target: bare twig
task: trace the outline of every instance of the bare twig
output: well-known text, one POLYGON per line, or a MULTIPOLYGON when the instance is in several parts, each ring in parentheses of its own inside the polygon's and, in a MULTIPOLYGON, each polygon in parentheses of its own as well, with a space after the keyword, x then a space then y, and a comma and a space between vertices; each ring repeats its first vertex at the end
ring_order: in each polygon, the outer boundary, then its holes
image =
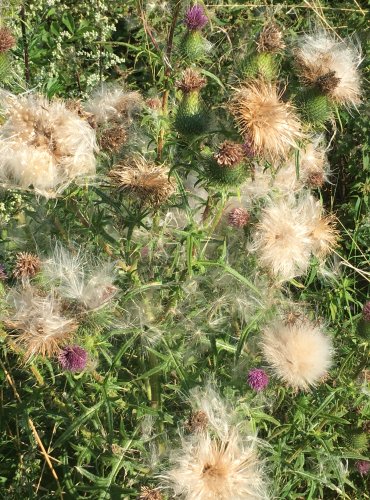
POLYGON ((25 79, 28 84, 30 81, 30 76, 29 53, 29 49, 27 36, 26 25, 26 18, 25 3, 27 2, 23 2, 23 3, 20 10, 21 26, 22 39, 23 45, 23 49, 25 69, 25 79))
MULTIPOLYGON (((172 69, 170 63, 173 47, 173 43, 174 33, 175 29, 181 6, 181 0, 178 0, 174 8, 173 17, 169 32, 167 42, 166 55, 165 64, 166 62, 165 78, 164 83, 165 89, 162 96, 162 114, 167 116, 168 102, 168 97, 169 93, 168 84, 170 77, 172 69)), ((162 126, 159 136, 157 151, 157 156, 158 160, 161 160, 164 142, 165 129, 162 126)))

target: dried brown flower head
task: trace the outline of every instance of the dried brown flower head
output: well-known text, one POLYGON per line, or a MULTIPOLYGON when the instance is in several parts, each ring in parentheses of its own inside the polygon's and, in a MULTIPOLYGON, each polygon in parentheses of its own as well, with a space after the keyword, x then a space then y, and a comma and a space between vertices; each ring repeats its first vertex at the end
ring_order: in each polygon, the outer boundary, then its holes
POLYGON ((83 107, 80 100, 74 99, 70 99, 66 101, 66 108, 71 111, 75 113, 81 118, 87 121, 94 130, 97 126, 96 120, 93 114, 89 112, 86 111, 83 107))
POLYGON ((146 101, 147 106, 151 109, 156 110, 160 109, 162 105, 162 101, 159 98, 155 97, 153 98, 148 98, 146 101))
POLYGON ((225 140, 218 148, 218 152, 214 156, 214 157, 219 165, 228 167, 236 165, 242 161, 244 157, 244 150, 243 145, 231 141, 225 140))
POLYGON ((14 277, 19 278, 30 278, 36 275, 40 269, 41 262, 38 256, 27 252, 21 252, 16 255, 17 259, 13 272, 14 277))
POLYGON ((140 156, 133 156, 117 166, 116 168, 110 171, 108 175, 120 190, 124 190, 130 192, 138 197, 142 203, 152 205, 159 205, 165 202, 175 191, 175 186, 173 182, 169 180, 168 176, 169 172, 168 168, 163 165, 157 165, 140 156))
POLYGON ((208 424, 208 417, 205 411, 201 410, 197 410, 199 411, 192 412, 189 417, 185 425, 185 426, 188 431, 193 433, 196 432, 202 431, 206 429, 208 424))
POLYGON ((0 30, 0 54, 7 52, 9 50, 15 46, 16 42, 15 38, 14 37, 9 29, 5 27, 1 27, 0 30))
POLYGON ((258 38, 257 43, 257 48, 258 52, 262 52, 275 53, 280 51, 285 48, 285 44, 283 40, 283 35, 280 29, 275 22, 268 22, 263 28, 258 38))
POLYGON ((104 130, 100 137, 98 141, 101 148, 106 151, 115 152, 119 151, 122 146, 127 140, 127 131, 125 126, 121 124, 117 124, 113 126, 104 130))
POLYGON ((242 207, 235 207, 229 212, 228 217, 228 221, 230 225, 237 228, 241 228, 245 227, 248 223, 250 219, 250 215, 246 209, 242 207))
POLYGON ((49 357, 58 355, 62 347, 70 340, 77 328, 76 320, 62 316, 61 308, 61 303, 57 300, 53 294, 43 295, 37 290, 30 286, 18 290, 14 290, 9 295, 7 299, 9 307, 8 311, 8 316, 4 323, 7 328, 13 331, 12 340, 24 350, 24 356, 26 360, 35 355, 40 355, 49 357))
POLYGON ((334 70, 326 71, 325 68, 329 63, 329 56, 323 57, 321 64, 311 65, 306 61, 299 51, 296 51, 295 56, 295 62, 298 69, 300 80, 304 85, 318 88, 322 92, 328 95, 332 95, 339 84, 340 80, 334 70))
POLYGON ((301 130, 301 124, 291 103, 282 101, 276 86, 262 80, 257 80, 250 82, 246 82, 234 92, 230 105, 230 110, 236 120, 239 130, 250 143, 256 153, 271 161, 286 158, 292 147, 297 147, 297 141, 303 137, 301 130))
POLYGON ((321 188, 323 185, 325 181, 325 177, 323 172, 317 171, 313 171, 307 176, 306 183, 308 187, 315 188, 321 188))
POLYGON ((188 93, 194 91, 198 91, 206 85, 206 78, 202 77, 199 72, 191 68, 187 68, 184 72, 181 80, 177 81, 176 84, 177 88, 181 90, 184 93, 188 93))
POLYGON ((149 487, 145 486, 142 486, 139 498, 139 500, 162 500, 163 496, 162 495, 158 489, 153 489, 149 487))
POLYGON ((329 71, 329 72, 323 75, 318 77, 315 83, 318 88, 320 88, 323 93, 331 95, 340 82, 340 78, 337 77, 335 71, 329 71))

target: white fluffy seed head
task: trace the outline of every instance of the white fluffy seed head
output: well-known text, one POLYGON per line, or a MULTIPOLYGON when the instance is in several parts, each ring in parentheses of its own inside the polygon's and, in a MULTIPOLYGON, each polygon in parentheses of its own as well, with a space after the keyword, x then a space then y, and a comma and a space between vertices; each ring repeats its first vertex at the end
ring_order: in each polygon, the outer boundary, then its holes
POLYGON ((161 476, 163 487, 171 489, 175 495, 179 495, 185 500, 255 500, 267 498, 265 491, 265 483, 254 447, 250 442, 243 442, 235 429, 224 439, 211 436, 209 432, 201 432, 183 440, 181 449, 174 451, 172 461, 173 467, 161 476))
POLYGON ((127 123, 131 120, 132 114, 140 109, 143 104, 143 97, 137 92, 126 92, 121 87, 115 86, 104 86, 93 94, 89 101, 85 104, 85 108, 88 112, 93 114, 95 119, 98 124, 103 124, 112 121, 123 121, 127 123))
POLYGON ((32 94, 16 96, 8 93, 1 93, 0 99, 5 111, 6 120, 0 131, 0 180, 6 185, 28 189, 32 186, 37 193, 50 198, 61 192, 71 181, 79 176, 94 175, 96 162, 94 154, 96 147, 96 139, 95 132, 87 122, 75 113, 67 109, 64 102, 58 100, 50 101, 40 96, 32 94))
POLYGON ((267 269, 277 280, 285 281, 305 274, 309 267, 312 254, 322 261, 330 252, 336 244, 337 238, 337 232, 334 227, 332 215, 325 215, 321 202, 308 194, 303 194, 297 199, 293 197, 285 197, 270 202, 263 211, 255 232, 249 249, 255 252, 261 266, 267 269))
POLYGON ((361 100, 361 93, 360 76, 358 68, 362 60, 360 45, 351 40, 340 40, 334 35, 324 30, 320 30, 311 34, 304 35, 299 39, 297 49, 295 54, 299 73, 305 82, 309 84, 314 84, 319 79, 331 73, 337 79, 337 84, 330 89, 329 94, 332 99, 339 104, 351 107, 358 105, 361 100))
POLYGON ((226 437, 230 431, 230 427, 232 412, 226 402, 215 389, 212 383, 208 382, 205 387, 197 387, 191 390, 189 399, 193 412, 197 412, 199 411, 204 412, 207 418, 207 428, 214 432, 219 436, 226 437))
POLYGON ((325 334, 321 325, 313 323, 306 318, 286 322, 279 320, 275 321, 266 327, 262 334, 261 346, 264 358, 271 366, 276 376, 289 386, 295 389, 306 389, 317 384, 327 372, 332 364, 333 352, 332 342, 329 336, 325 334))
POLYGON ((77 249, 75 253, 68 252, 62 245, 57 244, 50 258, 43 261, 42 266, 42 272, 44 276, 55 288, 61 297, 71 300, 75 300, 84 306, 87 310, 94 310, 103 306, 113 298, 117 290, 113 284, 115 277, 113 270, 113 265, 109 263, 92 265, 84 255, 81 249, 77 249))
POLYGON ((307 227, 308 235, 310 239, 310 249, 313 255, 320 260, 324 259, 332 250, 337 244, 338 234, 334 224, 334 216, 331 214, 326 216, 320 201, 315 199, 313 196, 307 196, 302 198, 299 209, 303 224, 307 227))
POLYGON ((261 265, 269 271, 277 278, 284 281, 300 276, 307 271, 310 261, 310 241, 306 226, 302 225, 302 220, 293 200, 282 199, 272 203, 264 209, 256 230, 252 244, 250 248, 255 252, 261 265))

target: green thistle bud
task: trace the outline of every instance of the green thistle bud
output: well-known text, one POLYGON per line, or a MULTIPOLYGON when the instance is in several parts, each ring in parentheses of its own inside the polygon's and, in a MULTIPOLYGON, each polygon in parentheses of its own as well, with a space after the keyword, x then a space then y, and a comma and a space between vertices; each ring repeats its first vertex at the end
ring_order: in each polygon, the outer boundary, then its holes
POLYGON ((209 115, 200 97, 198 92, 193 92, 186 95, 184 95, 177 110, 175 120, 175 127, 179 133, 188 136, 196 136, 206 132, 209 124, 209 115))
POLYGON ((245 162, 244 161, 244 150, 242 145, 229 141, 225 141, 218 147, 218 152, 214 155, 209 155, 204 163, 205 173, 211 184, 222 186, 237 186, 246 180, 248 174, 245 162))
POLYGON ((178 132, 186 136, 193 136, 200 135, 208 129, 209 121, 209 115, 199 93, 201 88, 206 84, 206 80, 199 73, 189 67, 184 73, 182 79, 177 83, 177 87, 182 91, 183 96, 177 110, 174 125, 178 132))
POLYGON ((271 81, 277 78, 279 70, 279 65, 276 54, 271 53, 261 52, 256 54, 245 59, 242 64, 242 73, 245 78, 254 78, 261 77, 268 81, 271 81))
POLYGON ((349 449, 354 450, 360 453, 362 453, 366 451, 368 446, 368 437, 366 433, 364 432, 357 431, 353 431, 348 434, 346 440, 346 445, 349 449))
POLYGON ((197 30, 190 30, 185 33, 180 46, 183 57, 190 62, 194 62, 198 61, 204 57, 207 51, 208 41, 203 37, 201 32, 197 30))
POLYGON ((332 107, 330 101, 326 95, 321 93, 316 89, 308 89, 303 91, 301 95, 298 98, 298 105, 304 120, 315 127, 322 127, 329 119, 332 113, 332 107))

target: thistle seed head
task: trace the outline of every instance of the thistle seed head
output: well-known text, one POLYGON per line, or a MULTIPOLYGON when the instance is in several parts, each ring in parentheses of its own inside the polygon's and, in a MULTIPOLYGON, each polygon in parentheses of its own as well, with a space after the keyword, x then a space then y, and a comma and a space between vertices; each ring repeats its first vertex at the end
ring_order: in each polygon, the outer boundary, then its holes
POLYGON ((257 48, 258 52, 262 52, 275 53, 280 51, 285 48, 285 44, 283 40, 283 35, 280 29, 275 22, 268 22, 263 28, 258 38, 257 43, 257 48))
POLYGON ((16 41, 14 37, 9 29, 5 27, 1 27, 0 30, 0 54, 4 53, 11 49, 15 46, 16 42, 16 41))
POLYGON ((185 94, 192 92, 196 92, 202 89, 206 84, 206 78, 202 77, 199 72, 191 68, 187 68, 183 73, 181 80, 177 81, 176 84, 177 88, 181 90, 185 94))
POLYGON ((215 159, 220 166, 232 167, 238 164, 243 160, 244 156, 244 150, 243 145, 231 141, 225 140, 218 148, 218 152, 214 156, 215 159))
POLYGON ((27 252, 21 252, 16 255, 16 263, 13 272, 14 277, 19 278, 31 278, 37 274, 40 269, 41 262, 38 256, 27 252))

